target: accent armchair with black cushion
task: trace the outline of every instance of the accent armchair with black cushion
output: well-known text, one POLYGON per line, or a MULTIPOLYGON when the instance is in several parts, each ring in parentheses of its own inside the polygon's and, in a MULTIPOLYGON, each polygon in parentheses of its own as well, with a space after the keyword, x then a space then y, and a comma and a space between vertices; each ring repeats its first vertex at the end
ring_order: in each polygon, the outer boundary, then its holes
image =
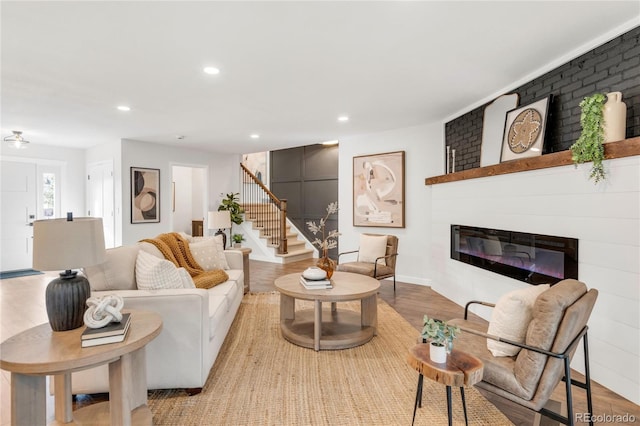
POLYGON ((465 308, 465 319, 455 319, 447 322, 459 325, 463 331, 454 344, 457 349, 470 353, 484 362, 484 378, 476 386, 568 425, 574 425, 572 385, 586 390, 589 413, 593 413, 590 382, 587 331, 587 323, 599 292, 594 289, 588 290, 584 283, 570 278, 551 286, 533 286, 507 294, 495 304, 475 301, 469 302, 465 308), (565 390, 567 409, 567 417, 544 408, 561 379, 565 381, 565 390), (489 328, 467 320, 468 309, 471 304, 480 304, 494 308, 489 328), (583 341, 585 382, 579 382, 571 378, 570 362, 581 340, 583 341), (522 330, 516 330, 518 324, 522 324, 522 330))
POLYGON ((343 252, 338 255, 338 261, 337 270, 341 271, 361 274, 373 277, 379 280, 393 277, 394 293, 396 288, 395 270, 396 266, 396 260, 398 253, 398 238, 393 235, 370 234, 364 233, 360 235, 360 242, 358 250, 343 252), (341 255, 358 254, 355 261, 341 263, 341 255))

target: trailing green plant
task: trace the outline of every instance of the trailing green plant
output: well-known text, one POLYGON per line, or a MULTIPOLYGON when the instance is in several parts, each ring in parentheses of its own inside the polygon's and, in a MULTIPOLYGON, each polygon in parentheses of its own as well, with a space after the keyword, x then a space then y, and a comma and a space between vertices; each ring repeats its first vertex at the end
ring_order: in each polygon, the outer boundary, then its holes
POLYGON ((448 352, 450 352, 453 345, 453 341, 461 331, 457 325, 450 325, 443 321, 438 319, 430 318, 426 315, 424 315, 423 320, 422 338, 423 338, 438 346, 445 346, 448 352))
POLYGON ((245 240, 243 234, 242 234, 237 233, 232 235, 232 240, 236 243, 240 243, 245 240))
MULTIPOLYGON (((239 193, 227 193, 225 198, 222 199, 221 203, 218 208, 218 211, 222 211, 225 210, 230 212, 231 222, 240 225, 244 220, 242 215, 244 212, 239 203, 239 193)), ((223 196, 223 194, 220 195, 223 196)))
POLYGON ((603 123, 604 125, 603 111, 604 105, 607 98, 603 93, 597 93, 583 99, 580 103, 581 113, 580 121, 582 129, 581 135, 578 139, 571 147, 572 159, 575 165, 591 161, 593 163, 589 178, 594 180, 595 183, 605 179, 605 171, 602 163, 604 159, 604 136, 603 123))

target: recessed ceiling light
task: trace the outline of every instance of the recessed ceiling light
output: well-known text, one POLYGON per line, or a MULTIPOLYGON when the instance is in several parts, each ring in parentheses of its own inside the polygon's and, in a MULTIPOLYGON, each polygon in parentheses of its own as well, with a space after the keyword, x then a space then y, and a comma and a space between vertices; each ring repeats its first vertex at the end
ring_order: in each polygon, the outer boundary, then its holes
POLYGON ((220 73, 220 70, 217 68, 213 67, 206 67, 202 70, 207 74, 214 75, 216 75, 220 73))
POLYGON ((252 134, 251 133, 250 138, 255 139, 257 139, 261 136, 258 134, 254 134, 256 133, 252 134))
POLYGON ((338 117, 338 121, 342 122, 346 122, 349 121, 349 117, 345 115, 343 115, 338 117))
POLYGON ((118 110, 123 111, 130 111, 131 108, 129 106, 121 105, 117 107, 118 110))

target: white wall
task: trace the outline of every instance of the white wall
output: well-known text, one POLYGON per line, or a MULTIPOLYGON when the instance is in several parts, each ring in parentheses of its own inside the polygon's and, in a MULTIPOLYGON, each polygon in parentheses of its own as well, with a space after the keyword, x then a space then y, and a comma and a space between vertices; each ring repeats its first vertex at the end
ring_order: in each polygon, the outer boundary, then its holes
POLYGON ((398 257, 396 267, 398 280, 411 283, 428 284, 429 271, 425 262, 425 254, 429 250, 430 238, 429 228, 431 211, 429 207, 429 190, 424 184, 424 177, 440 174, 444 168, 443 163, 443 127, 439 124, 430 124, 340 140, 339 153, 339 229, 342 234, 339 241, 341 251, 348 251, 358 248, 359 235, 365 232, 396 235, 399 239, 398 257), (353 227, 353 156, 390 152, 405 151, 405 228, 353 227))
POLYGON ((214 154, 208 152, 123 139, 122 144, 121 168, 123 178, 121 203, 123 207, 122 212, 122 244, 130 244, 145 238, 152 238, 160 234, 172 231, 171 180, 171 170, 173 166, 180 166, 203 167, 207 168, 207 187, 208 200, 206 204, 208 210, 216 210, 220 200, 219 193, 224 192, 239 192, 239 174, 240 154, 214 154), (131 224, 130 219, 131 210, 130 201, 130 178, 128 174, 131 167, 140 167, 160 169, 160 223, 131 224))

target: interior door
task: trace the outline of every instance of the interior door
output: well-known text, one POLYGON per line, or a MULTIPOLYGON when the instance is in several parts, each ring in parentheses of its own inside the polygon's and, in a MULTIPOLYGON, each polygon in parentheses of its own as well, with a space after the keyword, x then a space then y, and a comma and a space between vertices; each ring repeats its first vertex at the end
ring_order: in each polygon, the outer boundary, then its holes
POLYGON ((94 217, 101 217, 103 221, 105 244, 105 248, 112 248, 115 244, 114 186, 113 167, 112 162, 91 163, 88 167, 88 208, 87 215, 94 217))
POLYGON ((1 207, 0 266, 2 271, 32 268, 33 227, 32 222, 36 219, 36 164, 10 161, 2 161, 1 170, 1 207))

